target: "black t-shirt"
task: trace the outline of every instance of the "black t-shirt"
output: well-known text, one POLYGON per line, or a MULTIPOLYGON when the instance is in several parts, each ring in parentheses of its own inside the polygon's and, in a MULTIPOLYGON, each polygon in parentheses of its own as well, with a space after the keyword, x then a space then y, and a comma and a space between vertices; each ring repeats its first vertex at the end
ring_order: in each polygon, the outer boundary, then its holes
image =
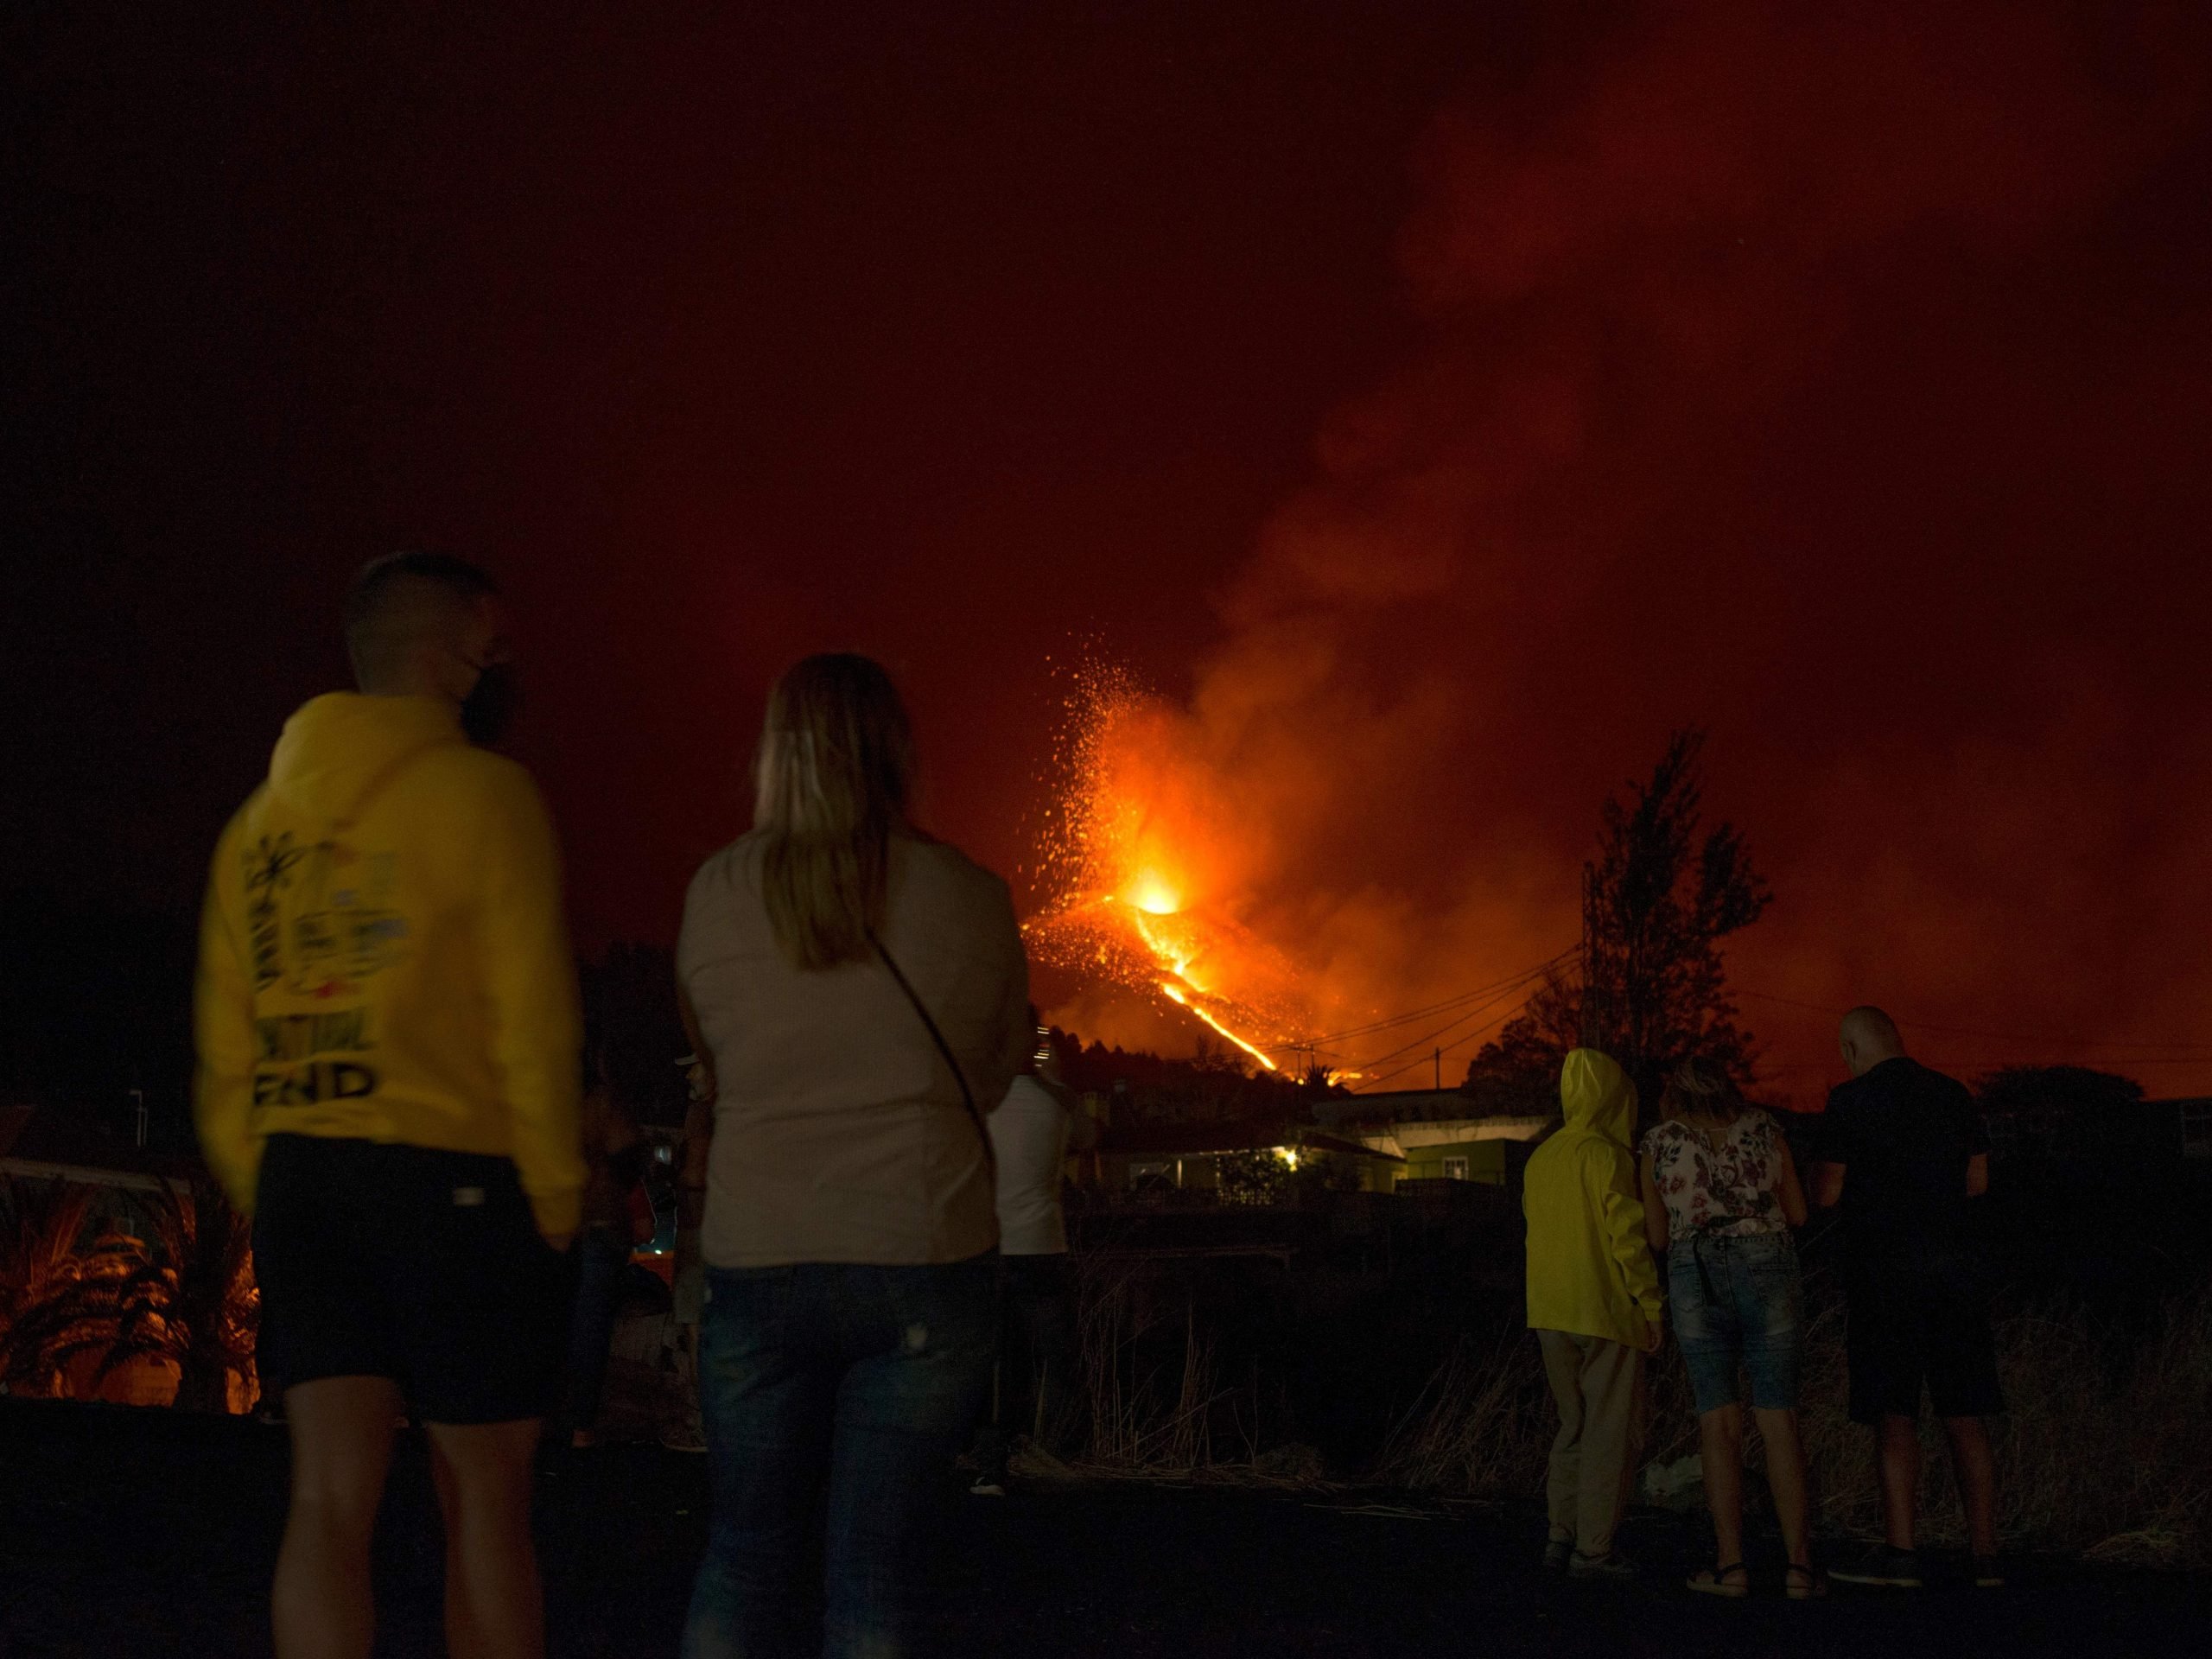
POLYGON ((1832 1090, 1819 1136, 1820 1158, 1847 1168, 1841 1204, 1847 1237, 1855 1255, 1912 1254, 1965 1245, 1967 1236, 1967 1173, 1969 1159, 1989 1150, 1986 1128, 1970 1093, 1962 1084, 1904 1056, 1887 1060, 1832 1090))

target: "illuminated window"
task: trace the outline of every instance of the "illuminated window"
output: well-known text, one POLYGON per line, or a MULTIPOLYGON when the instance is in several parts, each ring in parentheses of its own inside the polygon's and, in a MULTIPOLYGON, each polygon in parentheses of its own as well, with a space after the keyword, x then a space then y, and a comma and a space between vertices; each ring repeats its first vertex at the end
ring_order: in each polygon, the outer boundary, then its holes
POLYGON ((1453 1180, 1465 1181, 1469 1179, 1469 1160, 1463 1155, 1445 1157, 1441 1161, 1444 1179, 1453 1180))

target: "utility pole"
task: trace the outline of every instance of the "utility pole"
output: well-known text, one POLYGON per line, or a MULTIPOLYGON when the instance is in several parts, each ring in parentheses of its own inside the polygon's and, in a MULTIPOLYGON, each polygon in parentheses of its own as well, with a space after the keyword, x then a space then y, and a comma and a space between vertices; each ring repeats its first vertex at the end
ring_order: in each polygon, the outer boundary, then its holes
POLYGON ((1433 1052, 1434 1073, 1434 1088, 1437 1092, 1441 1092, 1440 1071, 1440 1058, 1441 1050, 1440 1046, 1433 1052))
POLYGON ((1586 862, 1582 875, 1580 961, 1582 981, 1580 1038, 1583 1047, 1596 1047, 1599 1035, 1592 956, 1592 901, 1593 871, 1586 862))

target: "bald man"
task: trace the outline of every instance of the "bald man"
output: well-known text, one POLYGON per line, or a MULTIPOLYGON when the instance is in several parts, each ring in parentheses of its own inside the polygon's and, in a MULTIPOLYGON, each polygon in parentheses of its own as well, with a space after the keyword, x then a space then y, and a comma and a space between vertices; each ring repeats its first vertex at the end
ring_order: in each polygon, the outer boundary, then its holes
POLYGON ((1967 1518, 1976 1585, 1992 1588, 2003 1582, 1996 1560, 1993 1465, 1985 1418, 2003 1410, 1990 1326, 1970 1236, 1968 1203, 1988 1187, 1988 1144, 1980 1112, 1964 1085, 1910 1058, 1894 1021, 1879 1008, 1860 1006, 1844 1016, 1839 1042, 1852 1078, 1832 1091, 1823 1122, 1814 1194, 1821 1205, 1841 1208, 1845 1233, 1851 1417, 1877 1432, 1886 1539, 1861 1562, 1831 1572, 1840 1581, 1916 1589, 1923 1583, 1915 1547, 1920 1458, 1917 1427, 1923 1387, 1945 1428, 1967 1518))

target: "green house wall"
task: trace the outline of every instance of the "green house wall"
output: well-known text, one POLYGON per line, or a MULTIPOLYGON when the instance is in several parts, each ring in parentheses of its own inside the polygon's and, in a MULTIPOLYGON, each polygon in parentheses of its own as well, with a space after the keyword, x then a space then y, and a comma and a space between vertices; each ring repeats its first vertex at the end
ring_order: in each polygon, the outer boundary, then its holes
POLYGON ((1405 1166, 1391 1166, 1398 1179, 1432 1179, 1446 1178, 1446 1159, 1465 1159, 1467 1180, 1494 1185, 1506 1184, 1506 1141, 1494 1139, 1408 1148, 1405 1166))

